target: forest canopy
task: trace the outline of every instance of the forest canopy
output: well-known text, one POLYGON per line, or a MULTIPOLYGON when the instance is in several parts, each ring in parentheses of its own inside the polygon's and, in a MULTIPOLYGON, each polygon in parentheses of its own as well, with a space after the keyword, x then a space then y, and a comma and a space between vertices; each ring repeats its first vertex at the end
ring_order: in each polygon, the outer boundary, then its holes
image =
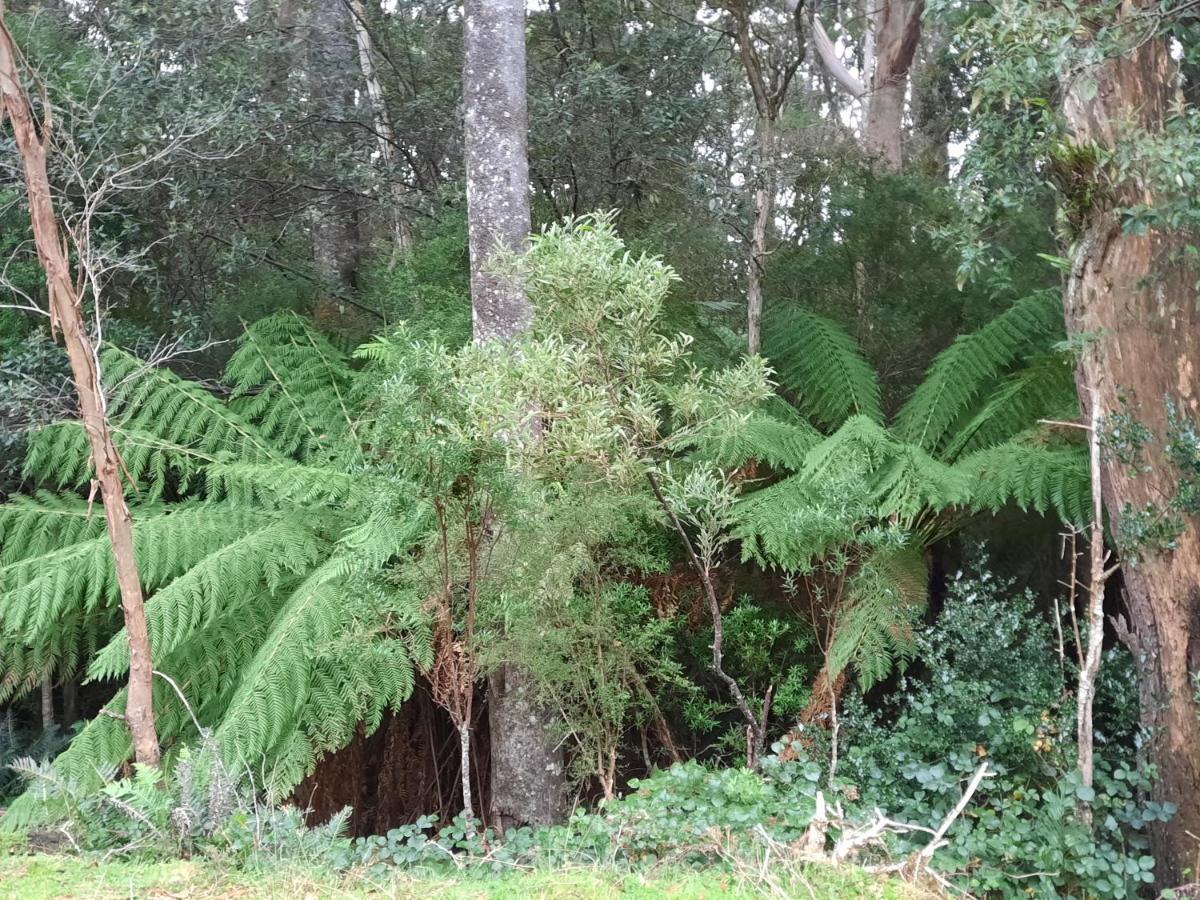
POLYGON ((600 865, 625 874, 678 864, 713 884, 731 874, 753 894, 792 894, 810 865, 856 867, 846 883, 899 876, 911 889, 970 896, 1185 897, 1200 884, 1200 279, 1197 275, 1200 7, 1185 0, 800 0, 255 0, 251 2, 10 0, 0 8, 0 829, 31 843, 62 833, 76 854, 209 858, 238 869, 289 858, 339 874, 600 865))

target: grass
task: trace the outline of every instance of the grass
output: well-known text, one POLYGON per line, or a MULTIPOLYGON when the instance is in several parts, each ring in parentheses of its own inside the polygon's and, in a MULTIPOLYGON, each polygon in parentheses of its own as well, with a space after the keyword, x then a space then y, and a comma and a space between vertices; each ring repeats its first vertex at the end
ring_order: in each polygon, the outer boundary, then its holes
POLYGON ((880 879, 856 868, 810 865, 759 872, 722 870, 664 870, 649 874, 631 874, 608 869, 588 868, 519 872, 497 875, 398 874, 379 881, 356 875, 342 877, 316 871, 288 869, 260 872, 231 870, 207 861, 100 861, 84 857, 45 854, 0 856, 0 899, 41 900, 64 898, 175 898, 195 900, 222 898, 287 898, 293 900, 316 898, 406 897, 443 900, 558 898, 597 900, 604 898, 644 898, 648 900, 708 900, 714 898, 794 897, 799 898, 878 898, 882 900, 917 900, 932 896, 899 881, 880 879))

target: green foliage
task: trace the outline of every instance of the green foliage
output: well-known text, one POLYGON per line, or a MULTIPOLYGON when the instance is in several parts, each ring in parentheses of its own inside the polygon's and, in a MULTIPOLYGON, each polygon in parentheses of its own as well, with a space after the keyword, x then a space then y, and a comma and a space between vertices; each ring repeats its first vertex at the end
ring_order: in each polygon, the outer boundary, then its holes
POLYGON ((773 362, 782 385, 796 396, 800 410, 826 426, 836 425, 854 415, 860 415, 877 422, 881 421, 880 390, 876 374, 870 365, 862 356, 854 340, 834 322, 798 306, 788 305, 772 315, 766 326, 764 352, 773 362))
POLYGON ((1020 365, 1030 354, 1046 350, 1061 337, 1062 327, 1061 301, 1056 292, 1045 291, 1021 300, 977 331, 960 337, 936 358, 924 381, 897 414, 897 432, 900 437, 932 452, 940 451, 953 435, 954 429, 1001 377, 1020 365))
MULTIPOLYGON (((186 380, 111 349, 102 356, 117 437, 131 481, 142 489, 134 508, 135 542, 156 666, 178 683, 229 764, 266 764, 269 788, 285 792, 310 770, 322 753, 342 747, 364 723, 369 730, 408 696, 415 677, 413 659, 424 660, 431 645, 418 598, 395 589, 379 576, 391 558, 410 550, 425 520, 402 485, 355 471, 362 449, 350 439, 362 412, 345 358, 303 321, 289 314, 249 327, 227 370, 233 393, 227 401, 186 380)), ((82 498, 43 492, 0 507, 3 540, 0 648, 6 697, 22 693, 53 672, 69 675, 85 666, 92 680, 120 679, 128 669, 128 651, 103 515, 82 498)), ((102 715, 90 722, 54 764, 58 774, 83 784, 129 756, 129 737, 119 720, 102 715)), ((35 436, 26 470, 60 485, 84 487, 89 463, 79 426, 68 422, 35 436)), ((159 682, 155 696, 160 738, 169 743, 196 735, 176 693, 159 682)), ((27 794, 5 820, 11 828, 35 813, 27 794)), ((124 702, 122 692, 109 705, 117 713, 124 702)))
MULTIPOLYGON (((1153 862, 1146 854, 1145 824, 1170 816, 1171 807, 1145 803, 1139 798, 1152 774, 1137 768, 1127 736, 1136 725, 1134 686, 1122 676, 1122 659, 1106 658, 1097 708, 1097 788, 1091 793, 1082 787, 1075 772, 1074 712, 1055 653, 1051 625, 1038 614, 1030 593, 1013 595, 1012 586, 986 573, 973 578, 959 577, 937 622, 916 635, 922 675, 903 679, 900 691, 878 712, 869 711, 858 698, 849 702, 842 716, 843 746, 839 776, 848 795, 861 796, 863 809, 878 806, 898 821, 938 823, 959 799, 964 782, 985 758, 994 774, 984 781, 964 814, 951 828, 948 845, 934 857, 935 864, 971 893, 1018 897, 1031 888, 1058 896, 1132 897, 1152 880, 1153 862), (1092 801, 1097 824, 1094 830, 1079 818, 1076 808, 1079 799, 1092 801)), ((896 852, 923 846, 926 837, 897 838, 896 852)))
POLYGON ((129 777, 116 778, 113 769, 104 770, 99 786, 91 779, 84 784, 64 776, 51 765, 23 758, 14 767, 29 783, 29 789, 53 814, 53 820, 77 852, 103 852, 106 859, 119 855, 136 855, 143 858, 204 855, 247 868, 283 862, 321 864, 349 842, 340 837, 350 812, 347 808, 320 827, 309 827, 295 807, 262 804, 245 770, 226 768, 218 748, 206 738, 194 750, 186 747, 178 753, 170 776, 160 768, 137 767, 129 777))

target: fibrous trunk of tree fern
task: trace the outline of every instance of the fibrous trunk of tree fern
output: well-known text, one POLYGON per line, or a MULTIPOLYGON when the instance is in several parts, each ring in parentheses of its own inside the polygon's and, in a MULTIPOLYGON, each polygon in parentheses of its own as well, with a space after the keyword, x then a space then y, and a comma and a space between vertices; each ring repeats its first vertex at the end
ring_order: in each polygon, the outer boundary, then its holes
MULTIPOLYGON (((1170 404, 1185 420, 1200 421, 1200 301, 1196 286, 1200 271, 1186 260, 1187 236, 1164 229, 1135 233, 1123 230, 1118 210, 1153 200, 1142 184, 1112 184, 1107 172, 1094 172, 1098 198, 1084 210, 1074 246, 1065 306, 1068 329, 1085 341, 1079 378, 1082 404, 1089 412, 1092 398, 1083 386, 1093 385, 1102 416, 1131 415, 1149 432, 1140 463, 1130 465, 1107 453, 1101 465, 1104 502, 1116 534, 1121 535, 1131 516, 1154 509, 1163 510, 1179 493, 1181 474, 1167 452, 1170 404)), ((1192 676, 1200 667, 1200 523, 1191 515, 1173 550, 1165 546, 1124 546, 1123 572, 1130 623, 1125 638, 1138 668, 1141 715, 1148 734, 1147 754, 1160 773, 1152 791, 1154 799, 1179 805, 1173 821, 1151 825, 1151 838, 1162 882, 1176 884, 1195 863, 1200 821, 1200 710, 1195 703, 1192 676)), ((1094 157, 1088 147, 1112 147, 1131 127, 1154 134, 1164 129, 1178 81, 1168 42, 1160 37, 1102 62, 1091 89, 1077 81, 1067 86, 1065 108, 1082 165, 1094 157)), ((1131 18, 1152 4, 1125 2, 1120 15, 1131 18)))
MULTIPOLYGON (((474 338, 478 341, 511 340, 530 329, 534 311, 519 280, 494 270, 488 263, 498 252, 520 253, 525 247, 530 227, 528 162, 524 0, 466 0, 464 34, 465 151, 474 338)), ((554 715, 536 702, 530 674, 508 663, 490 677, 488 697, 491 738, 492 824, 502 829, 512 825, 550 823, 562 817, 564 754, 548 733, 554 715)))

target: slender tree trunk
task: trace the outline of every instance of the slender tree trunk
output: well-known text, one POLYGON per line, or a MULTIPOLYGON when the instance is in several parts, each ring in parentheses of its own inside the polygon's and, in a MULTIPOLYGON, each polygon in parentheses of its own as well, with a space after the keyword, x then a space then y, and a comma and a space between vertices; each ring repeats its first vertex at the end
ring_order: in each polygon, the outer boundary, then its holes
MULTIPOLYGON (((474 339, 478 341, 509 340, 527 331, 533 323, 533 309, 520 282, 495 270, 488 264, 497 252, 522 253, 530 227, 525 44, 525 0, 467 0, 465 7, 465 58, 464 67, 465 151, 474 339)), ((553 715, 537 702, 530 674, 507 663, 489 678, 488 707, 491 736, 491 823, 500 829, 519 824, 547 824, 562 817, 564 763, 562 751, 549 736, 553 715)))
POLYGON ((747 276, 747 311, 748 354, 758 354, 761 349, 761 334, 763 307, 762 281, 768 255, 767 242, 774 202, 775 189, 774 124, 769 117, 759 116, 757 122, 759 163, 754 201, 754 218, 747 276))
POLYGON ((381 83, 376 72, 374 59, 375 51, 371 35, 367 25, 367 12, 361 0, 347 0, 354 26, 360 65, 368 101, 371 107, 381 166, 392 203, 389 213, 395 252, 400 255, 407 253, 413 242, 412 228, 404 212, 404 189, 397 180, 394 168, 396 157, 396 138, 387 109, 381 83))
MULTIPOLYGON (((1101 406, 1093 401, 1088 437, 1091 479, 1092 512, 1093 518, 1089 542, 1090 567, 1089 572, 1087 643, 1079 673, 1077 697, 1077 763, 1083 785, 1090 788, 1094 785, 1094 750, 1093 707, 1102 658, 1104 635, 1104 591, 1109 576, 1104 540, 1104 517, 1101 475, 1101 406)), ((1083 818, 1091 824, 1091 807, 1089 801, 1080 804, 1083 818)), ((1094 394, 1094 389, 1087 385, 1089 395, 1094 394)))
POLYGON ((131 654, 125 717, 132 735, 136 762, 157 766, 159 753, 152 698, 153 664, 141 585, 136 562, 131 517, 123 491, 120 460, 109 429, 98 359, 85 326, 81 292, 72 279, 67 250, 56 220, 47 170, 48 136, 40 131, 21 81, 18 50, 3 20, 3 4, 0 0, 0 88, 4 109, 11 123, 24 170, 36 248, 46 276, 52 324, 60 329, 69 359, 78 397, 82 422, 88 437, 95 474, 103 502, 131 654))
POLYGON ((874 62, 863 142, 868 151, 874 153, 891 169, 899 171, 904 161, 904 111, 910 71, 921 35, 921 18, 924 8, 924 0, 880 0, 874 14, 874 62))
POLYGON ((53 689, 53 682, 50 676, 42 678, 41 687, 41 716, 42 728, 44 732, 51 730, 55 725, 55 715, 53 689))
MULTIPOLYGON (((1169 440, 1168 402, 1192 422, 1200 418, 1200 299, 1196 287, 1198 275, 1184 253, 1190 242, 1185 234, 1161 230, 1133 233, 1122 230, 1119 209, 1149 200, 1144 187, 1132 183, 1107 186, 1080 222, 1065 302, 1069 332, 1089 339, 1080 366, 1081 400, 1089 410, 1093 400, 1082 387, 1093 384, 1102 415, 1131 414, 1150 431, 1150 470, 1109 457, 1100 464, 1105 504, 1118 536, 1127 515, 1162 508, 1178 495, 1181 474, 1164 448, 1169 440)), ((1123 573, 1131 622, 1125 637, 1138 666, 1141 715, 1150 737, 1146 750, 1160 773, 1153 790, 1154 799, 1179 804, 1173 821, 1151 825, 1151 839, 1164 883, 1176 882, 1195 865, 1195 835, 1200 835, 1200 723, 1191 674, 1200 669, 1200 533, 1194 516, 1174 548, 1139 547, 1136 562, 1127 551, 1123 573)), ((1165 128, 1176 86, 1175 67, 1167 41, 1157 37, 1124 54, 1108 56, 1095 72, 1098 85, 1086 93, 1069 84, 1064 107, 1078 146, 1112 147, 1122 130, 1130 125, 1158 134, 1165 128)), ((1154 3, 1124 3, 1119 15, 1130 18, 1154 3)), ((1096 172, 1097 184, 1109 176, 1096 172)))
POLYGON ((77 685, 74 676, 69 676, 64 678, 62 685, 63 711, 62 716, 62 722, 65 728, 70 726, 78 719, 77 685))

